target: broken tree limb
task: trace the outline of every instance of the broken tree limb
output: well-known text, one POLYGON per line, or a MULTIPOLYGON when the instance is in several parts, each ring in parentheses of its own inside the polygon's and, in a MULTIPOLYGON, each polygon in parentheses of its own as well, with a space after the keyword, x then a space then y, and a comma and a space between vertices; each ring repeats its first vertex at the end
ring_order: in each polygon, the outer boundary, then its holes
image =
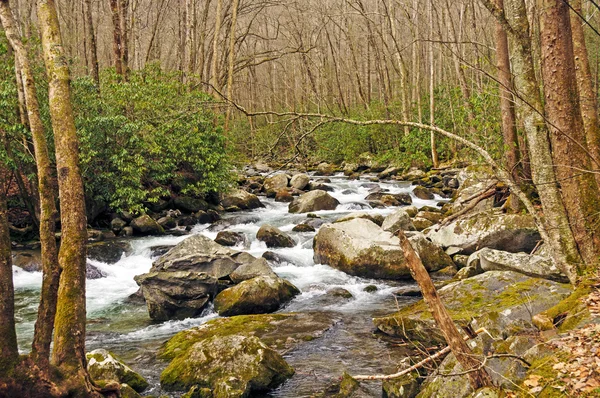
MULTIPOLYGON (((427 357, 406 369, 405 369, 394 374, 386 375, 360 375, 352 376, 355 380, 359 381, 374 380, 388 380, 400 377, 410 373, 422 367, 428 363, 449 353, 451 350, 449 345, 441 350, 427 357)), ((477 335, 483 332, 488 332, 483 328, 476 330, 475 333, 477 335)), ((467 336, 464 340, 467 341, 471 339, 471 336, 467 336)))

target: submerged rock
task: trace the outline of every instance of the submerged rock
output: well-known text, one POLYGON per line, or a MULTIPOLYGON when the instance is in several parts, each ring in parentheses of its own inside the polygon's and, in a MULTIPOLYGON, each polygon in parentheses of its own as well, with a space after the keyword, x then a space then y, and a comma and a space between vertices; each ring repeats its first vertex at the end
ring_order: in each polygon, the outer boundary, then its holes
POLYGON ((268 248, 287 247, 293 247, 297 244, 291 237, 277 228, 267 224, 262 225, 257 233, 256 238, 260 241, 265 242, 268 248))
POLYGON ((240 189, 236 189, 222 195, 221 201, 221 205, 226 208, 235 207, 243 210, 247 210, 259 208, 264 207, 256 195, 252 194, 240 189))
POLYGON ((268 313, 276 311, 301 292, 291 283, 281 278, 270 276, 259 276, 242 282, 219 293, 215 298, 214 302, 215 310, 222 316, 227 316, 268 313))
MULTIPOLYGON (((315 262, 329 265, 351 275, 370 278, 395 279, 407 279, 411 278, 409 269, 406 265, 404 256, 399 244, 399 239, 389 232, 385 231, 369 220, 359 218, 348 221, 326 225, 321 228, 314 239, 313 245, 315 262)), ((435 271, 444 267, 446 265, 435 262, 424 261, 425 267, 430 271, 435 271)), ((430 250, 429 246, 422 245, 425 249, 430 250)), ((419 245, 415 250, 421 250, 419 245)))
MULTIPOLYGON (((543 279, 533 278, 515 272, 491 271, 471 278, 448 284, 437 291, 454 321, 459 325, 469 324, 474 317, 476 328, 486 327, 489 331, 498 335, 509 335, 521 330, 533 330, 532 316, 553 306, 571 293, 571 286, 543 279)), ((387 334, 430 344, 444 343, 444 339, 436 325, 426 304, 422 300, 401 309, 399 312, 387 316, 374 318, 374 323, 378 329, 387 334)))
POLYGON ((531 252, 541 238, 532 216, 527 214, 506 214, 494 211, 487 211, 470 215, 467 217, 456 220, 438 230, 429 232, 427 236, 435 243, 444 247, 454 247, 462 249, 462 254, 470 254, 484 247, 511 252, 531 252))
POLYGON ((126 384, 132 388, 137 392, 142 392, 149 386, 148 382, 140 375, 134 371, 120 360, 112 353, 104 349, 97 349, 86 354, 87 362, 87 369, 91 378, 95 381, 107 381, 112 380, 126 384))
POLYGON ((289 204, 289 213, 305 213, 323 210, 335 210, 339 203, 339 201, 323 190, 313 190, 296 198, 289 204))
POLYGON ((247 397, 251 392, 267 391, 277 387, 294 374, 294 370, 290 367, 280 354, 266 345, 255 336, 230 335, 228 336, 213 336, 195 343, 186 351, 174 359, 161 374, 161 386, 166 390, 183 390, 195 386, 210 388, 214 397, 233 398, 247 397))

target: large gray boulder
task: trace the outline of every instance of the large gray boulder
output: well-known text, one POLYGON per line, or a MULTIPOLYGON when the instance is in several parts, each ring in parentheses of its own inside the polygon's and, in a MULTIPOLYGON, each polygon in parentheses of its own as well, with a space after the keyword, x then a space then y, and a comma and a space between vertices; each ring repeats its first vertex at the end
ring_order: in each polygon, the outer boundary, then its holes
POLYGON ((277 191, 287 188, 288 184, 288 176, 285 174, 276 174, 276 175, 266 178, 263 185, 265 192, 270 190, 277 191))
POLYGON ((489 248, 512 252, 531 252, 541 238, 532 216, 528 214, 506 214, 493 210, 473 214, 459 219, 437 229, 429 232, 427 236, 435 243, 446 248, 451 246, 461 249, 463 254, 470 254, 481 248, 489 248))
POLYGON ((485 248, 479 251, 479 256, 480 266, 483 271, 491 271, 495 270, 508 271, 515 271, 533 277, 541 278, 558 281, 559 282, 568 283, 569 279, 560 271, 554 262, 549 258, 537 255, 531 255, 524 253, 513 253, 485 248))
POLYGON ((171 319, 183 319, 199 315, 206 306, 211 298, 217 294, 218 279, 203 272, 185 271, 162 271, 160 272, 152 272, 136 276, 135 281, 141 287, 144 298, 146 302, 150 318, 154 320, 163 321, 171 319))
POLYGON ((322 210, 335 210, 339 203, 339 201, 323 190, 315 190, 306 193, 294 199, 290 204, 288 209, 290 213, 304 213, 322 210))
MULTIPOLYGON (((537 330, 532 322, 532 316, 552 307, 571 294, 572 290, 571 286, 544 279, 532 278, 519 273, 507 271, 491 271, 470 278, 449 284, 438 290, 440 297, 455 323, 460 326, 471 324, 474 328, 485 327, 494 335, 507 337, 512 334, 537 330)), ((444 338, 436 324, 426 303, 421 300, 403 308, 397 312, 386 316, 374 318, 374 325, 383 333, 413 341, 418 341, 428 344, 445 343, 444 338)))
POLYGON ((239 315, 268 313, 276 311, 301 292, 291 283, 281 278, 269 276, 260 276, 246 280, 234 286, 224 290, 216 296, 214 302, 215 310, 222 316, 232 316, 239 315))
POLYGON ((398 209, 389 215, 385 218, 382 224, 382 228, 390 233, 395 234, 400 230, 407 231, 414 231, 415 228, 408 213, 402 209, 398 209))
MULTIPOLYGON (((397 279, 407 279, 411 278, 398 238, 389 232, 382 229, 374 223, 366 219, 358 218, 349 221, 325 225, 321 228, 313 240, 314 262, 327 264, 348 274, 368 278, 397 279)), ((446 265, 441 263, 432 263, 423 261, 425 266, 429 271, 437 271, 446 265)))
POLYGON ((425 235, 419 232, 411 232, 406 234, 412 246, 418 254, 426 268, 433 270, 437 270, 453 266, 455 265, 451 257, 439 246, 427 239, 425 235))
POLYGON ((146 214, 145 214, 132 220, 130 225, 133 229, 134 234, 143 236, 150 235, 160 235, 164 234, 164 230, 153 218, 146 214))
POLYGON ((223 207, 227 208, 232 207, 236 207, 242 210, 246 210, 260 208, 264 206, 260 201, 256 195, 250 193, 240 189, 236 189, 222 195, 221 203, 223 207))
MULTIPOLYGON (((477 168, 470 168, 463 170, 458 174, 457 179, 459 181, 460 185, 454 196, 455 200, 452 205, 452 211, 455 212, 459 211, 469 204, 466 200, 479 193, 482 193, 487 188, 498 182, 497 178, 493 174, 489 169, 481 167, 477 168)), ((480 201, 471 212, 474 213, 489 210, 493 208, 494 198, 492 197, 480 201)))
POLYGON ((310 177, 308 175, 304 174, 296 174, 291 178, 290 182, 290 186, 295 189, 301 190, 305 190, 305 188, 307 188, 310 181, 310 177))
POLYGON ((376 224, 381 226, 384 221, 384 217, 382 215, 359 211, 360 212, 353 212, 337 219, 333 222, 338 223, 343 222, 358 218, 362 218, 370 220, 376 224))
POLYGON ((261 276, 278 277, 268 264, 266 259, 261 257, 250 263, 240 265, 235 271, 230 274, 230 278, 235 284, 257 277, 261 276))
POLYGON ((291 237, 277 228, 270 225, 266 224, 262 225, 256 235, 256 238, 260 241, 265 242, 268 248, 287 247, 293 247, 297 244, 291 237))
POLYGON ((181 390, 199 386, 210 389, 213 397, 232 398, 241 398, 249 396, 251 392, 263 392, 275 388, 293 375, 294 371, 277 351, 273 350, 256 337, 240 335, 230 335, 226 336, 214 336, 203 339, 187 347, 168 366, 161 375, 161 386, 166 390, 181 390))

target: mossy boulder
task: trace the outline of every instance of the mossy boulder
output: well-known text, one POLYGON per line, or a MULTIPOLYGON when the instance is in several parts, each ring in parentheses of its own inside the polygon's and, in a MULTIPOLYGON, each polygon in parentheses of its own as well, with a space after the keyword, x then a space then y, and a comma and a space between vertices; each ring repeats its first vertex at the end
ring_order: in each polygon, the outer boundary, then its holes
POLYGON ((328 386, 321 392, 311 395, 311 398, 371 398, 372 396, 371 392, 362 387, 359 382, 347 373, 345 371, 340 380, 335 382, 328 386))
POLYGON ((301 292, 291 283, 281 278, 269 276, 259 276, 242 282, 234 286, 223 291, 216 296, 214 302, 215 310, 222 316, 229 316, 249 314, 257 314, 275 312, 301 292))
POLYGON ((290 204, 288 208, 290 213, 305 213, 323 210, 335 210, 339 203, 339 201, 323 190, 319 189, 313 190, 295 198, 290 204))
POLYGON ((459 219, 428 233, 428 237, 435 243, 446 248, 451 246, 462 249, 462 254, 470 254, 481 248, 488 248, 512 252, 531 252, 541 238, 532 216, 528 214, 507 214, 494 210, 473 214, 459 219))
MULTIPOLYGON (((503 271, 492 271, 464 280, 451 283, 438 290, 439 295, 454 321, 459 325, 468 325, 474 317, 473 323, 476 328, 485 327, 493 333, 507 336, 523 330, 535 330, 532 321, 532 316, 553 306, 571 293, 570 285, 537 278, 532 278, 515 272, 503 271)), ((424 301, 420 300, 403 308, 399 312, 386 316, 374 318, 374 325, 384 333, 410 340, 428 343, 444 343, 444 339, 436 325, 428 308, 424 301)))
POLYGON ((423 186, 419 185, 417 185, 413 190, 413 194, 418 198, 424 200, 430 200, 434 199, 434 194, 427 188, 423 186))
POLYGON ((87 369, 90 375, 93 380, 112 380, 126 384, 138 392, 144 391, 149 385, 147 381, 140 375, 125 364, 112 353, 104 349, 97 349, 86 354, 87 362, 87 369))
POLYGON ((195 213, 202 210, 204 211, 208 210, 209 206, 207 202, 202 199, 196 198, 189 196, 178 196, 173 200, 173 204, 175 208, 183 212, 188 213, 195 213))
POLYGON ((267 247, 271 248, 286 247, 293 247, 297 244, 291 237, 277 228, 270 225, 266 224, 261 226, 256 235, 257 239, 265 243, 267 247))
POLYGON ((234 189, 222 195, 221 200, 221 205, 225 208, 237 207, 242 210, 247 210, 265 207, 260 201, 257 196, 253 194, 240 189, 234 189))
POLYGON ((161 375, 160 379, 161 385, 165 390, 186 390, 194 386, 211 389, 214 398, 239 398, 246 397, 253 392, 268 391, 278 386, 294 374, 294 371, 277 351, 273 350, 256 337, 240 335, 230 335, 228 336, 214 336, 197 342, 190 346, 188 350, 174 358, 161 375))
POLYGON ((382 386, 382 398, 414 398, 418 394, 420 385, 418 372, 413 372, 400 377, 383 381, 382 386))
POLYGON ((315 175, 320 176, 330 176, 334 174, 335 170, 334 166, 328 163, 325 162, 319 163, 315 172, 315 175))
POLYGON ((164 235, 164 230, 153 218, 146 214, 145 214, 132 220, 130 226, 132 227, 134 234, 142 236, 151 235, 164 235))
MULTIPOLYGON (((314 262, 329 265, 351 275, 370 278, 393 279, 411 279, 410 272, 406 265, 404 256, 399 244, 399 239, 391 233, 384 230, 374 223, 366 219, 358 218, 345 222, 323 225, 313 240, 314 262)), ((424 262, 425 267, 430 271, 434 271, 443 268, 444 264, 424 262)))

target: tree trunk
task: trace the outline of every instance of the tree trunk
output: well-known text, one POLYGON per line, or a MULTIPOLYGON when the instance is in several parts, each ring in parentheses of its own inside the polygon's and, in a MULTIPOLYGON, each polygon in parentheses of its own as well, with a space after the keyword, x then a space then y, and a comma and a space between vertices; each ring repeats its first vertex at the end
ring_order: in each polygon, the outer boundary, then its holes
POLYGON ((579 101, 568 4, 561 0, 542 0, 541 19, 541 42, 542 72, 544 83, 546 117, 551 134, 554 164, 561 186, 561 192, 573 233, 583 260, 589 265, 596 263, 600 252, 600 239, 598 228, 600 208, 598 185, 591 171, 591 163, 589 153, 586 147, 586 139, 579 101))
POLYGON ((33 140, 37 169, 40 200, 40 222, 39 229, 43 275, 42 290, 31 355, 41 368, 46 370, 48 365, 55 313, 59 278, 60 274, 55 233, 57 211, 55 203, 55 190, 52 166, 49 155, 44 126, 41 118, 34 79, 27 52, 16 29, 16 25, 7 0, 0 0, 0 18, 7 37, 17 57, 23 79, 24 93, 29 123, 33 140))
POLYGON ((97 47, 96 38, 94 30, 92 13, 91 4, 91 0, 85 0, 85 14, 87 22, 87 33, 90 52, 91 73, 98 90, 100 89, 99 74, 99 68, 97 52, 97 47))
MULTIPOLYGON (((519 150, 516 126, 516 119, 512 91, 512 78, 510 68, 510 64, 508 38, 503 26, 496 20, 495 27, 496 49, 496 63, 498 70, 498 77, 500 96, 501 126, 503 135, 505 164, 509 172, 518 184, 521 180, 521 176, 519 170, 519 150)), ((494 0, 498 9, 504 10, 504 0, 494 0)))
MULTIPOLYGON (((593 86, 593 77, 591 73, 582 19, 583 15, 582 9, 581 0, 574 0, 570 2, 574 12, 571 12, 570 18, 572 33, 575 68, 579 93, 580 104, 588 149, 594 159, 592 166, 596 170, 600 169, 600 126, 598 118, 598 112, 597 95, 593 86)), ((600 184, 600 173, 595 174, 597 183, 600 184)))
MULTIPOLYGON (((237 19, 239 4, 239 0, 233 0, 232 9, 231 25, 230 29, 229 42, 229 47, 227 87, 227 97, 231 100, 233 100, 233 80, 235 57, 236 28, 237 24, 237 19)), ((227 107, 224 130, 227 131, 229 130, 229 125, 231 114, 232 106, 227 107)))
POLYGON ((59 256, 59 263, 62 270, 59 287, 52 361, 66 375, 65 384, 73 396, 93 396, 93 389, 86 367, 85 349, 86 317, 85 287, 86 281, 86 221, 83 185, 79 165, 79 150, 71 102, 70 83, 70 74, 63 50, 60 29, 54 0, 38 0, 38 14, 44 58, 48 77, 49 91, 49 106, 54 133, 61 214, 62 235, 59 256))
POLYGON ((121 40, 121 58, 122 62, 123 74, 126 79, 129 72, 129 37, 128 20, 129 4, 129 0, 119 0, 119 16, 120 20, 121 40))
POLYGON ((447 310, 444 306, 436 290, 430 277, 421 260, 403 231, 399 231, 398 236, 400 240, 400 245, 412 276, 419 286, 424 300, 429 308, 438 327, 441 331, 452 352, 462 367, 464 371, 468 371, 467 375, 473 390, 492 385, 492 381, 487 371, 483 368, 482 364, 472 352, 458 331, 447 310))
POLYGON ((122 52, 122 44, 121 23, 119 9, 119 0, 110 0, 110 6, 112 14, 113 30, 113 56, 117 75, 123 75, 122 52))
POLYGON ((219 77, 218 79, 219 73, 217 69, 218 65, 218 43, 222 21, 222 6, 223 0, 217 0, 217 3, 215 19, 215 28, 213 40, 212 62, 209 77, 210 75, 210 84, 217 89, 221 89, 218 87, 219 77))
MULTIPOLYGON (((429 55, 429 97, 430 125, 435 125, 435 110, 434 87, 434 79, 435 75, 434 62, 433 37, 433 0, 429 0, 428 4, 429 26, 430 30, 429 36, 430 40, 428 49, 429 55)), ((437 151, 435 134, 431 131, 430 137, 432 161, 433 167, 439 167, 439 162, 438 153, 437 151)))

